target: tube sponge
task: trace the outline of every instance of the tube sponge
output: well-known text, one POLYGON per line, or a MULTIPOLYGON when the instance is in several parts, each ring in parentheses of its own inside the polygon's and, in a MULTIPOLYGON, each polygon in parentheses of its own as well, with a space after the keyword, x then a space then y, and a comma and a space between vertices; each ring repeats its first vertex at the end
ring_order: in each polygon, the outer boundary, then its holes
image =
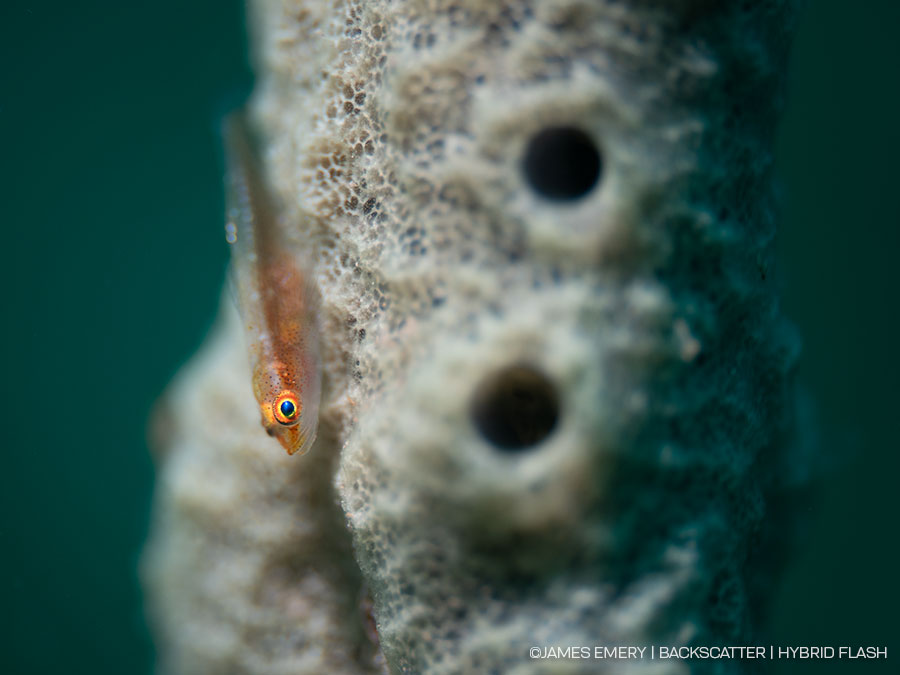
MULTIPOLYGON (((529 646, 741 644, 755 635, 790 520, 779 506, 802 479, 804 465, 792 441, 797 338, 779 312, 773 254, 772 147, 794 14, 792 2, 541 1, 411 0, 396 2, 257 0, 253 7, 258 83, 251 110, 265 137, 269 184, 282 206, 285 235, 311 257, 322 298, 323 394, 319 438, 307 457, 288 459, 259 427, 237 320, 226 310, 216 335, 180 377, 164 407, 155 523, 143 570, 167 672, 559 672, 564 663, 530 660, 529 646)), ((642 660, 616 663, 617 672, 685 672, 685 663, 642 660)), ((573 672, 609 669, 603 661, 571 662, 573 672)), ((709 672, 736 672, 740 662, 716 662, 709 672)))

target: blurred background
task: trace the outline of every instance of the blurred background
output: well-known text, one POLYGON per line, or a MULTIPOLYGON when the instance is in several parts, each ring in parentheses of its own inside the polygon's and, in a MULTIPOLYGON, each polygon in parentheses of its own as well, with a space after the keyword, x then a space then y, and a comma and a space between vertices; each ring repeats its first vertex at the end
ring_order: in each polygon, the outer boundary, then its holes
MULTIPOLYGON (((145 441, 148 413, 170 378, 201 343, 215 316, 226 263, 222 226, 224 197, 215 121, 244 98, 253 85, 246 55, 242 4, 236 0, 137 0, 127 3, 100 0, 90 3, 2 3, 0 13, 0 212, 3 292, 2 369, 3 460, 0 481, 0 671, 7 673, 150 673, 154 652, 144 621, 136 568, 148 525, 154 472, 145 441)), ((887 645, 893 662, 899 657, 895 615, 900 603, 897 477, 900 473, 900 329, 898 300, 900 100, 898 89, 900 2, 870 0, 857 12, 837 0, 814 0, 803 19, 794 49, 789 106, 778 140, 779 171, 785 195, 779 245, 785 309, 804 337, 801 377, 816 404, 824 459, 818 498, 809 507, 809 527, 779 585, 773 589, 772 642, 777 645, 887 645)), ((775 672, 888 672, 890 662, 858 663, 780 662, 775 672)))

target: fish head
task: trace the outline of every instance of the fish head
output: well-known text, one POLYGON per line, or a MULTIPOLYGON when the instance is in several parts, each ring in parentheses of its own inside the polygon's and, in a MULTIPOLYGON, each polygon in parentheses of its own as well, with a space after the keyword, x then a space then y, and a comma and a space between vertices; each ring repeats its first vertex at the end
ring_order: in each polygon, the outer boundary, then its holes
POLYGON ((284 390, 269 400, 263 400, 260 404, 262 423, 269 435, 276 438, 290 455, 303 454, 308 451, 316 437, 316 430, 314 424, 311 426, 306 418, 300 397, 292 390, 284 390))

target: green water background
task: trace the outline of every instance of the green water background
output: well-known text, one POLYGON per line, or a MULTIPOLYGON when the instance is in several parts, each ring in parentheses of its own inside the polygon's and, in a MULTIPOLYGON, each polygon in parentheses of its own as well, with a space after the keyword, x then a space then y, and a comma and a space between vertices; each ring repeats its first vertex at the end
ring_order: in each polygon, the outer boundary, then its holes
MULTIPOLYGON (((0 673, 148 673, 153 661, 152 645, 143 621, 136 567, 148 524, 153 472, 144 437, 148 411, 175 371, 200 346, 216 310, 227 258, 221 230, 223 195, 215 121, 249 91, 252 80, 245 58, 242 7, 233 0, 3 4, 0 13, 0 273, 3 281, 2 464, 0 479, 0 673)), ((900 126, 900 2, 871 0, 857 5, 821 0, 807 10, 795 45, 789 108, 778 139, 780 177, 786 191, 779 244, 785 308, 804 336, 801 376, 817 405, 825 467, 819 500, 809 506, 809 530, 774 595, 773 643, 783 645, 887 645, 899 659, 897 632, 900 443, 897 270, 900 245, 900 126)), ((890 672, 890 663, 872 664, 780 662, 774 672, 890 672)))

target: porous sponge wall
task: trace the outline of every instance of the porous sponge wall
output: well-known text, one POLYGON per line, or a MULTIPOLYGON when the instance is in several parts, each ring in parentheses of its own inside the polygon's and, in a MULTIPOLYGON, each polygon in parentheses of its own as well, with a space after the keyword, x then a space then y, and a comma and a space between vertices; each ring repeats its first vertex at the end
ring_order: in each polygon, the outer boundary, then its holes
MULTIPOLYGON (((313 254, 322 300, 325 383, 320 439, 309 456, 291 460, 334 482, 365 585, 373 599, 380 646, 392 672, 578 672, 682 672, 686 664, 644 661, 561 663, 529 660, 530 645, 735 644, 751 639, 780 547, 784 515, 772 509, 802 474, 789 444, 796 340, 779 314, 773 265, 772 143, 793 16, 791 2, 632 1, 525 1, 427 0, 384 2, 257 0, 254 6, 259 87, 252 109, 266 136, 270 179, 294 244, 313 254), (473 421, 473 396, 507 369, 532 368, 549 381, 560 415, 547 439, 516 452, 498 448, 473 421), (560 201, 543 197, 523 171, 523 157, 536 133, 560 125, 580 129, 593 139, 603 159, 600 180, 583 198, 560 201)), ((722 661, 692 664, 693 672, 734 672, 742 664, 722 661)), ((333 524, 337 509, 323 499, 315 518, 333 524)), ((348 607, 361 582, 347 571, 351 589, 337 606, 348 607)), ((338 566, 348 561, 337 533, 332 552, 338 566)), ((309 477, 291 484, 303 504, 309 477)), ((217 368, 240 370, 245 364, 222 358, 217 368)), ((327 621, 355 620, 337 609, 327 621)), ((359 668, 376 667, 363 649, 359 668)), ((260 431, 258 444, 277 455, 260 431)))

